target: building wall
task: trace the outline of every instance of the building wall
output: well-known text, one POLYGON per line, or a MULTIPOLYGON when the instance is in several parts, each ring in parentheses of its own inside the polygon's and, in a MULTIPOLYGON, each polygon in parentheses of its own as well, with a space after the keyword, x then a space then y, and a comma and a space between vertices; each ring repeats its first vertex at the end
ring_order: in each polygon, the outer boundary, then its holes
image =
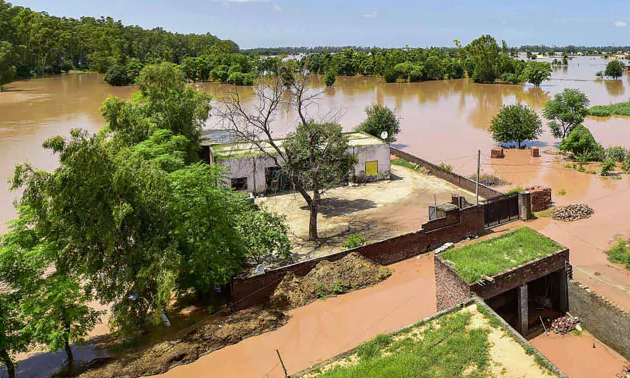
POLYGON ((579 317, 583 327, 598 339, 619 353, 627 359, 630 359, 630 314, 613 303, 597 294, 585 286, 575 281, 569 281, 569 310, 573 316, 579 317))
POLYGON ((352 147, 352 153, 356 156, 358 161, 354 166, 354 170, 356 177, 360 179, 365 177, 365 163, 371 161, 378 161, 378 175, 377 179, 389 179, 391 166, 390 151, 388 144, 381 144, 379 145, 372 145, 352 147))
POLYGON ((246 157, 248 158, 234 159, 220 162, 221 165, 227 168, 227 176, 228 180, 226 184, 230 187, 230 179, 246 177, 248 185, 247 192, 264 193, 266 189, 266 168, 275 167, 276 165, 274 160, 268 157, 246 157))
MULTIPOLYGON (((408 161, 419 165, 430 171, 434 175, 439 178, 449 182, 461 188, 470 192, 475 193, 476 189, 476 183, 472 180, 441 168, 437 165, 393 147, 390 146, 391 154, 408 161)), ((481 184, 479 186, 479 195, 484 198, 487 199, 503 196, 504 194, 496 190, 481 184)))
POLYGON ((483 284, 477 283, 471 285, 470 289, 479 296, 484 299, 490 298, 549 274, 565 268, 565 261, 569 262, 569 250, 565 249, 529 262, 492 277, 495 282, 483 281, 483 284))
POLYGON ((435 263, 436 297, 437 310, 441 311, 471 299, 472 295, 469 285, 460 278, 453 269, 446 264, 437 254, 434 259, 435 263))
POLYGON ((445 217, 425 223, 420 230, 353 249, 306 261, 269 271, 264 274, 241 279, 235 278, 232 282, 232 299, 236 308, 244 308, 263 303, 271 295, 286 273, 291 272, 298 276, 304 276, 322 260, 335 261, 353 252, 357 252, 369 259, 386 265, 401 261, 436 248, 448 242, 456 242, 470 236, 479 235, 484 231, 483 210, 482 206, 474 206, 462 210, 456 209, 445 217))
POLYGON ((541 187, 534 187, 526 189, 531 195, 531 208, 533 212, 537 212, 545 210, 552 206, 552 193, 551 188, 541 187))

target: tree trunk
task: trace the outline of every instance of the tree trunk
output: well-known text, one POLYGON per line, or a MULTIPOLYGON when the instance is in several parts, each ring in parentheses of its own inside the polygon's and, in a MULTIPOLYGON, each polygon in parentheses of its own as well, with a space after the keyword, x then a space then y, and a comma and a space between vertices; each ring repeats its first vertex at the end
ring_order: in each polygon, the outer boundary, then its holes
POLYGON ((318 228, 317 224, 318 220, 318 208, 320 200, 320 194, 316 189, 313 194, 313 199, 309 205, 310 212, 309 227, 309 240, 315 241, 318 240, 318 228))
POLYGON ((70 343, 71 325, 66 316, 65 311, 64 311, 62 319, 64 323, 65 334, 64 347, 67 357, 67 364, 68 372, 71 372, 74 364, 74 358, 70 343))
POLYGON ((0 353, 0 359, 3 361, 7 368, 8 377, 11 378, 15 378, 15 367, 12 360, 11 359, 6 350, 1 350, 0 353))

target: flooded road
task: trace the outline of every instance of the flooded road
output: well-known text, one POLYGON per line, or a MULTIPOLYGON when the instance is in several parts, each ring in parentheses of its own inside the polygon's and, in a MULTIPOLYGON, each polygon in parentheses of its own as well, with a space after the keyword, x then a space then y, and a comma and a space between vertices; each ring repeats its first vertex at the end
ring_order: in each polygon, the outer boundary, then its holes
POLYGON ((390 265, 394 271, 391 277, 378 285, 325 300, 321 300, 289 312, 290 319, 286 325, 274 331, 250 338, 205 356, 191 364, 176 367, 158 377, 222 377, 239 378, 262 377, 274 378, 285 377, 276 354, 277 348, 280 352, 289 374, 293 374, 355 347, 380 333, 388 333, 411 324, 436 312, 433 253, 390 265))
MULTIPOLYGON (((476 84, 467 79, 416 83, 384 83, 381 78, 365 77, 339 77, 334 87, 322 96, 320 108, 341 110, 340 123, 349 131, 364 119, 364 108, 377 102, 395 108, 402 119, 402 128, 396 146, 435 162, 444 161, 454 166, 455 171, 466 174, 474 171, 474 154, 478 148, 488 154, 493 143, 487 130, 491 119, 503 105, 522 101, 540 112, 546 101, 566 88, 578 88, 588 95, 594 105, 626 100, 630 91, 630 78, 627 74, 619 81, 595 80, 595 72, 603 69, 607 61, 601 58, 582 57, 571 60, 568 68, 555 68, 551 79, 538 88, 527 85, 492 85, 476 84)), ((67 135, 71 128, 81 127, 91 131, 97 131, 104 124, 99 109, 104 99, 111 95, 128 98, 135 87, 111 87, 103 82, 101 76, 96 74, 73 74, 49 78, 11 83, 0 96, 0 176, 3 180, 12 175, 14 165, 29 160, 38 167, 50 170, 56 166, 58 160, 40 147, 46 138, 56 135, 67 135)), ((590 119, 585 122, 597 139, 605 145, 620 144, 630 146, 630 120, 621 118, 590 119)), ((3 186, 0 190, 0 224, 15 216, 11 203, 14 196, 3 186)), ((284 113, 277 118, 277 128, 279 135, 295 124, 296 116, 291 113, 284 113)), ((522 171, 524 179, 537 175, 542 183, 562 180, 552 175, 545 177, 549 170, 539 169, 538 173, 522 171)), ((221 84, 205 83, 198 85, 200 89, 219 96, 227 88, 221 84)), ((542 147, 553 146, 556 142, 546 130, 537 145, 542 147)), ((314 78, 313 88, 324 89, 323 83, 314 78)), ((217 118, 211 118, 207 123, 209 128, 217 125, 217 118)), ((243 88, 244 98, 251 98, 251 89, 243 88)), ((3 224, 0 231, 6 230, 3 224)))

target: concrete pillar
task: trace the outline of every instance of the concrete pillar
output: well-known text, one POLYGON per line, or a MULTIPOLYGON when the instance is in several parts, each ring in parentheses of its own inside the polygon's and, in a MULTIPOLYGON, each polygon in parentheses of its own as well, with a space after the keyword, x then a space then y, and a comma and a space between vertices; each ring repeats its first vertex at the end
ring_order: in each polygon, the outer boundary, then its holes
POLYGON ((518 322, 519 328, 520 333, 524 336, 528 333, 528 288, 527 283, 517 289, 518 295, 518 301, 517 299, 518 307, 518 322))
POLYGON ((526 221, 532 218, 531 196, 530 192, 522 192, 518 194, 519 217, 521 220, 526 221))

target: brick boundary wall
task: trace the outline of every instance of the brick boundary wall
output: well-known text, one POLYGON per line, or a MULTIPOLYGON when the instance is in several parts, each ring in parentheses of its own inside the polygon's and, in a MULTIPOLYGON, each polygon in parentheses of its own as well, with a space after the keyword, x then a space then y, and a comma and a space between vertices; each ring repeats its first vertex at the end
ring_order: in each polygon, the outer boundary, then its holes
POLYGON ((420 230, 370 244, 360 247, 305 261, 269 271, 263 274, 245 278, 236 278, 232 280, 232 301, 236 310, 264 303, 273 292, 287 272, 292 272, 297 276, 304 276, 322 260, 336 261, 351 253, 356 252, 371 260, 384 265, 392 264, 429 251, 449 242, 456 242, 470 236, 476 236, 484 233, 484 215, 482 206, 474 206, 464 209, 457 209, 447 212, 446 217, 424 223, 420 230))
POLYGON ((598 339, 616 351, 627 359, 630 359, 630 313, 576 281, 569 281, 569 310, 572 315, 579 317, 584 328, 598 339))
MULTIPOLYGON (((438 166, 423 159, 398 149, 390 146, 391 154, 408 161, 419 165, 430 171, 435 176, 470 192, 475 193, 476 189, 476 183, 472 180, 455 173, 446 170, 438 166)), ((484 198, 489 199, 505 195, 503 193, 482 184, 479 184, 479 195, 484 198)))
POLYGON ((551 188, 537 186, 525 189, 525 190, 529 192, 531 197, 531 211, 536 212, 543 211, 549 209, 552 205, 552 193, 551 188))
POLYGON ((447 309, 469 300, 473 295, 470 289, 470 286, 458 276, 456 271, 451 267, 441 258, 436 254, 434 257, 436 293, 436 300, 437 310, 440 311, 447 309))
POLYGON ((565 267, 565 261, 569 261, 569 249, 564 249, 528 262, 520 265, 507 271, 491 277, 494 282, 483 281, 482 283, 475 283, 470 285, 470 289, 479 296, 484 299, 492 298, 497 295, 525 284, 539 278, 557 271, 565 267))

